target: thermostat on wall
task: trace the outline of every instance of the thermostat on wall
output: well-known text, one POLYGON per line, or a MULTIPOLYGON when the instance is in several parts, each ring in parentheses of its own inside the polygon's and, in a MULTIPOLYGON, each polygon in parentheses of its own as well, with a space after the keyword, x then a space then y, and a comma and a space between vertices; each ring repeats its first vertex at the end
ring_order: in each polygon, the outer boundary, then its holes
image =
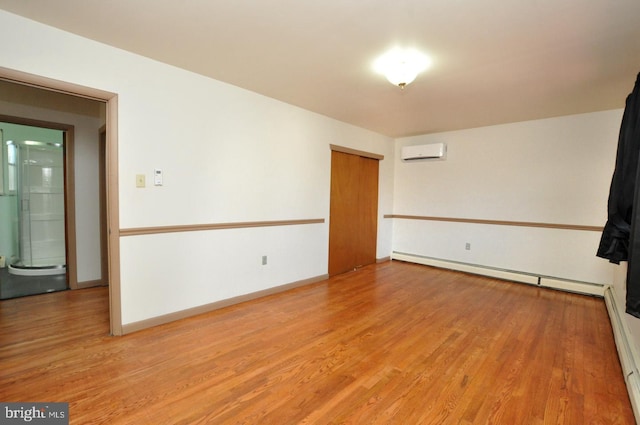
POLYGON ((163 182, 163 173, 161 169, 154 169, 154 185, 157 186, 162 186, 163 182))

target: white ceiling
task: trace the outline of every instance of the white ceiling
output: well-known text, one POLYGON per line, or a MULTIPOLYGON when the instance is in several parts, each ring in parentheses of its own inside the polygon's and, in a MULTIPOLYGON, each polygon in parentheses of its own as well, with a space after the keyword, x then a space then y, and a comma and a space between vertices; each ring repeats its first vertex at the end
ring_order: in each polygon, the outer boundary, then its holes
POLYGON ((281 0, 0 0, 0 8, 98 41, 206 75, 327 116, 394 137, 428 133, 623 107, 640 68, 640 0, 281 0), (434 65, 403 91, 372 71, 373 60, 395 45, 416 47, 433 58, 434 65))

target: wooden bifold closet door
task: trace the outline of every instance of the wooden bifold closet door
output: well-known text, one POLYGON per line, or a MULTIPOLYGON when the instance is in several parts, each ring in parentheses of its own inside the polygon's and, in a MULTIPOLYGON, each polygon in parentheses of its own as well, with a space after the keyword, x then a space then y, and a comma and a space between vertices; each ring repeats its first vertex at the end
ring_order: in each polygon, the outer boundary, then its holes
POLYGON ((329 275, 334 275, 346 272, 365 265, 375 263, 376 259, 378 187, 378 173, 379 167, 378 160, 357 155, 345 153, 333 150, 332 154, 331 173, 331 188, 329 242, 329 275))

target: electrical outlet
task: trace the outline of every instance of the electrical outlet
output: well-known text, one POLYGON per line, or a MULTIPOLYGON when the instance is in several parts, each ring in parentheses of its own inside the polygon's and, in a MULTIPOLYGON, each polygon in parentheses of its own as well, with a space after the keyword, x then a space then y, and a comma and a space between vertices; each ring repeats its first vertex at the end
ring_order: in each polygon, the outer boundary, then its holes
POLYGON ((469 244, 468 241, 465 245, 465 250, 470 250, 471 248, 470 242, 469 244))
POLYGON ((267 265, 267 256, 265 255, 263 256, 262 257, 262 265, 267 265))

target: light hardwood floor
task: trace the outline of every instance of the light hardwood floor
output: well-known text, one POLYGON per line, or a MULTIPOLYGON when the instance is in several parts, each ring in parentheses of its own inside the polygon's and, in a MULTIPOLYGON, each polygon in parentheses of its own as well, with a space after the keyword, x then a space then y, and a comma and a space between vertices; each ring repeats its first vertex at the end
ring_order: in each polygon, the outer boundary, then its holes
MULTIPOLYGON (((0 401, 24 401, 69 402, 71 424, 497 424, 635 424, 614 344, 604 300, 400 262, 386 262, 273 296, 120 337, 108 337, 107 289, 97 288, 0 301, 0 401)), ((211 284, 234 284, 213 279, 211 284)))

